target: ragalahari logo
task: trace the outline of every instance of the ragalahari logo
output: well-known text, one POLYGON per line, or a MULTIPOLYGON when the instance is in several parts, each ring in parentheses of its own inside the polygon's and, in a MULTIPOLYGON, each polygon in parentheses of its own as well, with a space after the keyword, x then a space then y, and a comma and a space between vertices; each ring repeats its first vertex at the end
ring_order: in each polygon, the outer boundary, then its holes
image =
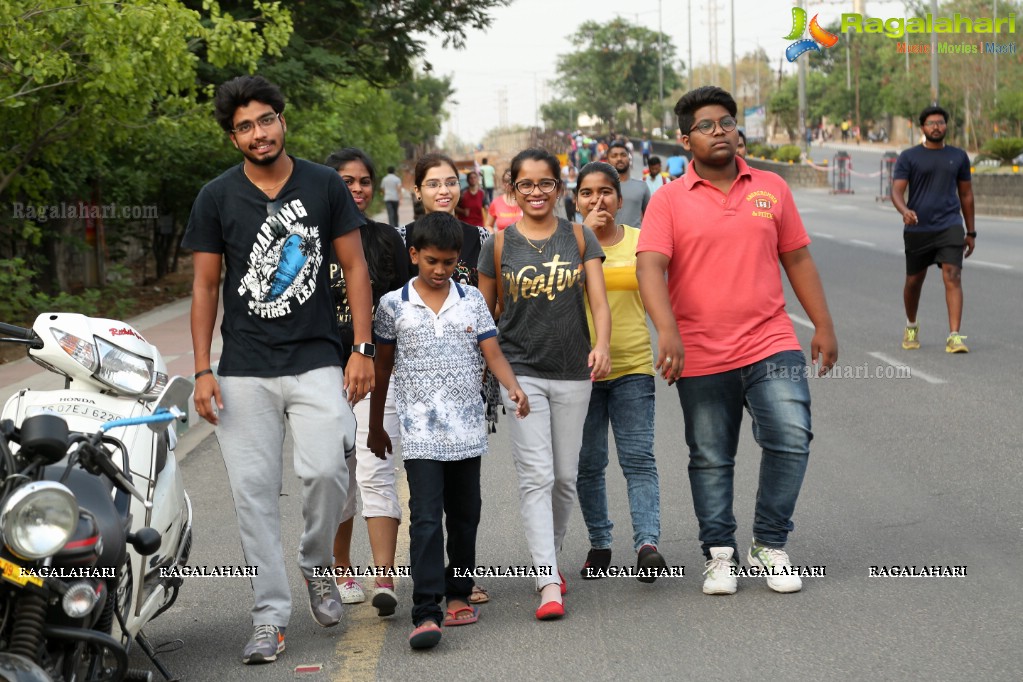
POLYGON ((821 28, 818 23, 818 15, 814 15, 809 24, 809 30, 810 38, 802 38, 807 26, 807 13, 802 7, 792 7, 793 29, 784 39, 797 41, 789 45, 785 52, 786 57, 789 62, 795 62, 798 57, 811 50, 822 52, 821 47, 830 48, 837 44, 839 37, 821 28))

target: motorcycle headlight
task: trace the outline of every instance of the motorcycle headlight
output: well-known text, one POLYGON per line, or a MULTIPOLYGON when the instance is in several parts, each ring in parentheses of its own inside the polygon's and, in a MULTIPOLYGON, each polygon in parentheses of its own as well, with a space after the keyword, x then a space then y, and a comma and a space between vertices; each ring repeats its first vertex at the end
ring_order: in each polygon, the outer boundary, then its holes
POLYGON ((154 381, 154 370, 152 360, 142 357, 97 337, 96 342, 99 353, 99 368, 94 377, 119 391, 134 395, 140 395, 146 392, 154 381))
POLYGON ((73 534, 77 526, 79 514, 78 504, 72 492, 65 486, 54 481, 36 481, 24 485, 13 492, 4 503, 0 515, 0 526, 6 546, 16 555, 23 559, 34 560, 53 555, 63 547, 73 534))
POLYGON ((91 371, 95 370, 97 366, 96 348, 92 341, 84 339, 58 329, 52 328, 51 332, 62 349, 75 360, 91 371))

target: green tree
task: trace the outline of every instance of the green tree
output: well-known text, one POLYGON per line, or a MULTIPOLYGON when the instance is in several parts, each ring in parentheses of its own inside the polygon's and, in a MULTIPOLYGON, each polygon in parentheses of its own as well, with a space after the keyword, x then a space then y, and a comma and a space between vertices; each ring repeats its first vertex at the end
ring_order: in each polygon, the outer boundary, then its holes
POLYGON ((286 43, 291 30, 290 14, 277 3, 255 2, 254 16, 243 22, 221 13, 216 3, 208 0, 205 16, 174 0, 67 3, 62 0, 17 0, 0 3, 0 103, 10 144, 0 148, 0 195, 21 176, 25 180, 11 189, 33 197, 50 183, 44 168, 73 154, 84 165, 123 142, 134 127, 150 125, 161 100, 195 96, 196 57, 193 50, 202 45, 211 64, 253 68, 262 54, 278 52, 286 43))
POLYGON ((551 130, 570 131, 575 130, 578 126, 577 122, 580 111, 579 105, 572 101, 566 100, 553 100, 541 105, 540 113, 546 129, 551 130))
MULTIPOLYGON (((462 48, 468 31, 486 29, 491 22, 490 12, 495 8, 509 4, 510 0, 485 0, 438 2, 419 0, 304 0, 286 3, 293 9, 294 30, 281 55, 270 55, 259 63, 259 71, 273 81, 287 85, 289 101, 303 105, 308 97, 314 99, 322 92, 315 83, 318 79, 341 85, 351 80, 362 80, 381 88, 393 87, 412 79, 416 63, 422 62, 422 67, 428 74, 433 69, 426 59, 423 35, 443 36, 443 47, 462 48)), ((253 14, 252 0, 221 0, 222 7, 240 17, 253 14)), ((203 75, 204 82, 218 83, 235 74, 209 69, 203 75)), ((185 0, 189 6, 199 10, 207 0, 185 0)))
POLYGON ((617 109, 625 103, 636 106, 636 129, 642 129, 642 112, 644 107, 659 99, 658 52, 662 66, 664 89, 666 93, 679 86, 681 82, 673 67, 676 49, 669 37, 631 23, 621 18, 616 18, 606 24, 588 20, 569 38, 574 48, 572 54, 558 56, 559 81, 561 89, 585 111, 607 122, 612 121, 617 109))

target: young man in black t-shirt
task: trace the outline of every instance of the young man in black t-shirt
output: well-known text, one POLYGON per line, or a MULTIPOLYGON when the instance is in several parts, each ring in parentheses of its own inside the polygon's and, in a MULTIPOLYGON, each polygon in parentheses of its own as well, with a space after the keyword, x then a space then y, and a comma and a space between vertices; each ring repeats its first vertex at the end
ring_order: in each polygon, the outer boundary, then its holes
POLYGON ((344 451, 354 448, 355 420, 350 407, 372 389, 371 289, 358 228, 365 222, 335 170, 285 154, 284 98, 277 87, 259 76, 241 76, 219 86, 215 99, 216 119, 245 160, 203 187, 195 201, 182 245, 194 252, 194 280, 191 318, 196 374, 194 401, 198 414, 215 426, 231 486, 246 564, 259 567, 252 579, 254 634, 243 650, 243 663, 271 663, 284 648, 284 633, 291 614, 291 597, 281 544, 279 505, 285 420, 294 438, 295 471, 302 480, 304 529, 299 548, 299 564, 305 578, 313 619, 324 628, 336 625, 341 617, 341 599, 331 574, 333 538, 346 497, 348 477, 344 451), (355 341, 353 354, 342 377, 342 348, 337 332, 328 269, 328 252, 333 249, 345 273, 355 341), (227 265, 223 288, 222 352, 216 378, 211 369, 211 346, 217 313, 222 262, 227 265))
POLYGON ((903 218, 906 256, 906 280, 904 288, 904 302, 907 318, 902 347, 908 350, 919 348, 917 313, 921 291, 928 267, 933 264, 940 265, 945 286, 950 331, 946 341, 946 353, 967 353, 968 349, 960 332, 963 304, 961 274, 963 258, 971 255, 975 246, 974 206, 969 157, 963 150, 946 144, 948 112, 939 106, 928 106, 920 115, 919 119, 924 139, 922 144, 906 150, 898 157, 893 174, 892 203, 903 218), (909 190, 908 203, 904 197, 907 186, 909 190))

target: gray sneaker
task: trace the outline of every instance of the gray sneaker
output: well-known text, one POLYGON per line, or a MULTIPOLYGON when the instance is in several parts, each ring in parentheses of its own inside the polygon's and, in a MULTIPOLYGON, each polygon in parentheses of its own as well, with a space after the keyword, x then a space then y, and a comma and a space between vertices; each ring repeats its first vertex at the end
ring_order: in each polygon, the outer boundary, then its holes
POLYGON ((327 576, 318 578, 306 579, 306 584, 310 602, 310 611, 315 622, 323 627, 331 627, 337 625, 340 621, 342 613, 342 604, 340 594, 335 581, 332 577, 327 576))
POLYGON ((260 625, 255 627, 254 634, 244 648, 242 660, 244 664, 256 664, 269 663, 275 661, 278 655, 285 650, 285 628, 272 625, 260 625))

